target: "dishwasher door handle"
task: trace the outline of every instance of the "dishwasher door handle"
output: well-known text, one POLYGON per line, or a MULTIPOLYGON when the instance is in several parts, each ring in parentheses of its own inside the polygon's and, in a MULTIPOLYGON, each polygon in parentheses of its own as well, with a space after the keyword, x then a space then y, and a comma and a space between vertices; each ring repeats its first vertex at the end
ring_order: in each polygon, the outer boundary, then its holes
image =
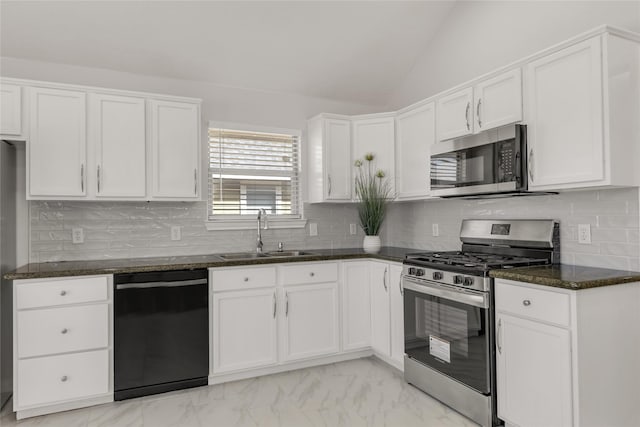
POLYGON ((187 286, 200 285, 204 285, 208 283, 207 279, 194 279, 196 280, 191 280, 160 282, 131 283, 117 284, 116 286, 116 290, 137 289, 160 288, 170 288, 187 286))

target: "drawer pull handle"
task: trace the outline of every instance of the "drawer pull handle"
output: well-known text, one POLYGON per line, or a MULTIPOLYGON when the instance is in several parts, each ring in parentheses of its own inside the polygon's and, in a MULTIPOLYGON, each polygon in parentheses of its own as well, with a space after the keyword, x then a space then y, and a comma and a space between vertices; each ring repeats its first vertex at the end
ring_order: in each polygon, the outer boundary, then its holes
POLYGON ((311 277, 314 277, 315 275, 314 271, 313 273, 312 271, 310 274, 311 277))
POLYGON ((247 278, 246 276, 244 279, 244 282, 248 282, 249 280, 248 276, 247 278))
POLYGON ((60 296, 64 296, 68 293, 64 290, 63 290, 60 292, 60 296))
POLYGON ((529 306, 531 305, 531 301, 527 299, 528 300, 523 300, 523 302, 522 302, 524 306, 529 306))
POLYGON ((64 375, 66 376, 62 376, 60 380, 62 381, 60 382, 66 382, 68 380, 68 376, 64 375))
POLYGON ((68 333, 68 329, 66 328, 65 328, 61 330, 61 334, 66 334, 68 333))

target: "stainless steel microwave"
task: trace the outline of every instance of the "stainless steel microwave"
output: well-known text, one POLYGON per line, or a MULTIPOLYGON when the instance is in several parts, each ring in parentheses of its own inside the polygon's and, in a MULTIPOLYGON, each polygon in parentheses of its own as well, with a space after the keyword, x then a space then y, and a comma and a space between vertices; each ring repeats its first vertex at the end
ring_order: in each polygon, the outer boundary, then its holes
POLYGON ((443 197, 495 195, 509 195, 527 192, 526 125, 511 125, 456 140, 440 142, 433 147, 430 162, 431 195, 443 197))

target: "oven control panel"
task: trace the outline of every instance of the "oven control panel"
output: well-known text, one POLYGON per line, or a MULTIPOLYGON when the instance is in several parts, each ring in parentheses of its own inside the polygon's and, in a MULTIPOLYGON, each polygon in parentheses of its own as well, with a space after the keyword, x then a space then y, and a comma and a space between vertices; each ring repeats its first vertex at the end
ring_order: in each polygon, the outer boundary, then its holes
POLYGON ((428 268, 409 265, 405 264, 403 267, 403 276, 419 280, 429 281, 466 288, 483 291, 489 291, 492 278, 487 277, 475 276, 442 270, 437 270, 428 268))

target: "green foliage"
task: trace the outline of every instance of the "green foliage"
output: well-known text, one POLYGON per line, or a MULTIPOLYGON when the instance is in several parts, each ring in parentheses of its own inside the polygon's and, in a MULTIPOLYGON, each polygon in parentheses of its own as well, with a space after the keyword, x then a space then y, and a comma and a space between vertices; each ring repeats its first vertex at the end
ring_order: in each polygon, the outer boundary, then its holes
POLYGON ((367 153, 365 156, 365 162, 356 159, 355 166, 357 170, 355 181, 355 190, 358 201, 358 212, 361 225, 366 235, 371 236, 379 235, 380 229, 385 217, 388 203, 393 197, 391 184, 384 171, 375 169, 374 161, 375 157, 373 153, 367 153))

